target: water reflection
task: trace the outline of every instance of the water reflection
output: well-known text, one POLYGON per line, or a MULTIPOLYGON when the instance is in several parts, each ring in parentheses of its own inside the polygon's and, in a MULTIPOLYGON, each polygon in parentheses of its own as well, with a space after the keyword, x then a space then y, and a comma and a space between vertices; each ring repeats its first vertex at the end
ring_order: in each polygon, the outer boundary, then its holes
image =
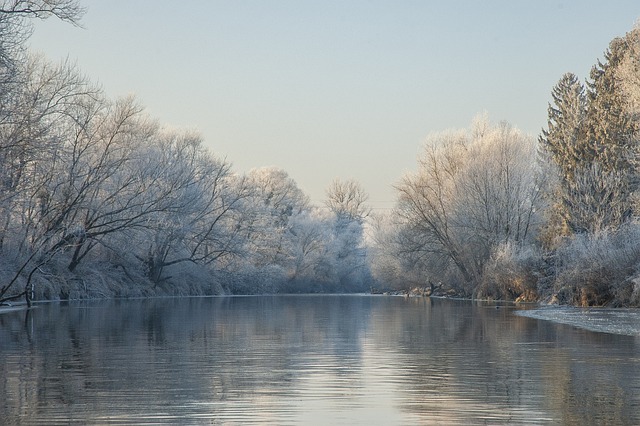
POLYGON ((167 299, 40 305, 36 310, 0 314, 0 418, 8 424, 81 423, 106 423, 337 424, 640 424, 639 352, 636 338, 592 332, 514 315, 512 309, 458 301, 358 296, 283 296, 255 297, 167 299))

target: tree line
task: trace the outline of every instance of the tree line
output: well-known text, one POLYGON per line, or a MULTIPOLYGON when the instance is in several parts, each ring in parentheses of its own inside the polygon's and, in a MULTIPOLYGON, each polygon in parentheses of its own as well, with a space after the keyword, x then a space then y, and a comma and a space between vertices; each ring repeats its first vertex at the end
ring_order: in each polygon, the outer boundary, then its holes
POLYGON ((485 115, 477 117, 468 129, 435 134, 428 139, 418 160, 418 170, 405 176, 397 185, 398 203, 393 214, 378 219, 373 267, 374 275, 398 287, 420 286, 462 296, 512 300, 544 301, 585 305, 640 305, 639 185, 640 181, 639 147, 640 135, 640 27, 636 26, 628 33, 611 41, 603 59, 594 65, 587 80, 583 83, 572 73, 564 74, 552 91, 552 100, 548 108, 548 124, 536 141, 506 123, 491 124, 485 115))
POLYGON ((0 6, 0 303, 19 298, 33 299, 234 293, 335 292, 419 289, 423 293, 494 299, 619 306, 640 305, 639 141, 640 105, 640 26, 613 40, 584 83, 572 73, 564 74, 552 91, 547 125, 536 140, 507 122, 493 123, 483 113, 466 129, 430 134, 418 159, 418 168, 396 183, 397 205, 388 215, 373 214, 367 203, 367 195, 358 181, 337 179, 328 186, 324 206, 315 206, 284 169, 266 167, 239 174, 231 163, 206 149, 199 133, 168 128, 150 117, 134 97, 111 99, 70 61, 54 63, 25 49, 32 19, 58 18, 77 26, 84 12, 77 0, 4 0, 0 6))
POLYGON ((14 299, 130 296, 134 295, 354 291, 365 290, 369 277, 363 238, 367 195, 356 181, 336 180, 328 188, 325 208, 316 207, 285 171, 275 168, 259 168, 243 174, 235 172, 231 164, 204 148, 201 136, 192 132, 168 129, 150 117, 133 97, 112 100, 71 62, 53 63, 24 49, 31 19, 53 16, 77 24, 84 10, 73 0, 4 1, 0 9, 0 248, 1 266, 0 302, 14 299))

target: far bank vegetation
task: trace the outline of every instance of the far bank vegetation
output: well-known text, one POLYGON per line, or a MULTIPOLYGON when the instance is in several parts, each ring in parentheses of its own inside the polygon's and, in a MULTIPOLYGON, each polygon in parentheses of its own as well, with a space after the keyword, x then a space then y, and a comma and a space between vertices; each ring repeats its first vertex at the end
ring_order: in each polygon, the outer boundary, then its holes
POLYGON ((539 301, 587 306, 640 306, 640 224, 638 220, 640 171, 640 28, 636 27, 622 37, 614 39, 585 82, 570 73, 563 75, 552 91, 548 112, 548 125, 536 140, 519 132, 506 123, 492 124, 482 115, 468 129, 434 134, 426 142, 418 161, 418 170, 404 177, 397 186, 399 200, 396 211, 378 221, 378 242, 372 267, 375 276, 380 276, 400 287, 424 286, 426 281, 437 282, 460 296, 506 300, 539 301), (407 277, 414 282, 408 286, 399 277, 407 277))
POLYGON ((485 113, 475 118, 468 128, 429 135, 418 158, 417 169, 396 183, 397 206, 385 215, 371 212, 363 186, 350 178, 328 182, 324 204, 315 206, 286 171, 269 166, 239 174, 230 162, 207 149, 198 133, 168 128, 149 116, 134 97, 111 99, 71 62, 53 63, 25 48, 32 19, 54 18, 78 25, 84 11, 76 0, 32 1, 2 2, 0 20, 0 301, 134 296, 330 292, 407 291, 476 298, 606 306, 640 306, 640 146, 640 27, 614 40, 584 82, 570 72, 562 76, 551 92, 547 125, 537 138, 524 134, 509 122, 492 123, 485 113))

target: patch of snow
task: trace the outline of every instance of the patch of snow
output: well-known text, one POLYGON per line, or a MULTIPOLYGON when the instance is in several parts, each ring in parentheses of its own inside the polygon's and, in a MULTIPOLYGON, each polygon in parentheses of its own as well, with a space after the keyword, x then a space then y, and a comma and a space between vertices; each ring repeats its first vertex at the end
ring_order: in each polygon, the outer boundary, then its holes
POLYGON ((597 332, 634 336, 640 336, 640 310, 634 309, 581 308, 564 307, 551 307, 527 310, 520 310, 516 312, 517 315, 542 320, 546 320, 569 325, 597 332))

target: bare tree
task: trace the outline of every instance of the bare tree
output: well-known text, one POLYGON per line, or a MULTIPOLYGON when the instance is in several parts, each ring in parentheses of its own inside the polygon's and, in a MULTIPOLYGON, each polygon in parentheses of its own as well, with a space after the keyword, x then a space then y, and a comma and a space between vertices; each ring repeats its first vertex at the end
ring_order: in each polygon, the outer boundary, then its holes
POLYGON ((23 17, 33 17, 41 19, 45 19, 54 16, 64 21, 77 25, 85 12, 85 8, 81 6, 77 0, 5 0, 0 3, 0 15, 5 15, 23 17))
POLYGON ((50 17, 54 17, 77 26, 86 10, 80 6, 78 0, 0 0, 0 84, 10 84, 18 78, 15 67, 23 59, 25 43, 31 33, 32 27, 29 19, 46 19, 50 17))
POLYGON ((401 255, 426 268, 433 274, 443 274, 452 264, 464 280, 462 291, 469 291, 482 274, 484 264, 491 254, 500 244, 525 242, 530 238, 539 196, 539 187, 536 183, 536 150, 533 141, 506 124, 491 127, 482 122, 482 131, 473 128, 471 132, 451 132, 435 135, 429 140, 419 161, 419 172, 405 176, 397 188, 400 194, 397 212, 403 223, 399 236, 402 240, 401 255))
POLYGON ((472 264, 464 257, 463 242, 456 230, 455 222, 459 207, 456 188, 459 172, 465 164, 468 142, 464 133, 457 132, 437 135, 426 146, 423 154, 419 160, 420 172, 405 176, 397 187, 399 198, 397 213, 403 220, 401 235, 403 242, 401 256, 412 258, 422 264, 435 264, 442 271, 446 270, 447 263, 451 262, 456 266, 466 282, 473 281, 475 271, 472 264))
POLYGON ((330 244, 330 257, 334 275, 338 285, 337 291, 363 290, 368 287, 369 270, 367 264, 367 252, 364 242, 364 221, 370 214, 371 210, 367 205, 368 195, 361 185, 355 180, 348 180, 344 181, 336 179, 330 185, 326 191, 326 197, 325 204, 334 215, 332 229, 332 240, 330 244))
POLYGON ((291 223, 291 249, 293 260, 293 266, 290 275, 291 281, 306 281, 307 283, 317 281, 319 277, 317 274, 319 266, 327 260, 329 248, 328 244, 331 240, 331 230, 329 224, 329 218, 319 209, 310 209, 292 217, 291 223))
MULTIPOLYGON (((15 222, 12 218, 22 216, 22 221, 26 226, 23 238, 28 241, 32 236, 31 232, 38 219, 34 215, 40 213, 44 194, 44 186, 56 178, 58 171, 54 170, 59 160, 63 145, 70 129, 75 127, 72 117, 80 104, 87 103, 86 98, 94 99, 99 96, 99 91, 77 72, 73 66, 67 62, 55 65, 37 56, 32 56, 24 65, 25 82, 13 96, 9 108, 12 111, 0 125, 0 156, 2 167, 0 167, 0 216, 2 224, 0 228, 0 250, 2 247, 10 224, 15 222)), ((13 233, 21 232, 14 228, 13 233)))
POLYGON ((293 235, 292 231, 291 220, 309 209, 310 204, 308 196, 300 189, 294 179, 290 177, 286 171, 273 167, 265 167, 251 170, 248 174, 247 181, 252 191, 252 195, 247 201, 247 214, 246 221, 247 241, 252 261, 256 266, 279 265, 286 269, 290 268, 293 257, 291 244, 293 235))
POLYGON ((325 204, 331 211, 340 216, 344 216, 351 220, 357 220, 362 221, 370 214, 371 210, 366 204, 368 197, 367 193, 357 181, 353 180, 349 180, 343 181, 339 179, 335 179, 329 186, 326 191, 326 199, 325 204))
POLYGON ((164 274, 167 267, 185 262, 211 266, 226 258, 241 255, 241 225, 243 201, 250 194, 243 179, 232 173, 230 164, 214 157, 203 148, 198 134, 167 132, 148 150, 147 157, 151 159, 149 165, 154 172, 146 177, 148 202, 154 203, 156 207, 145 215, 144 224, 140 224, 139 243, 148 248, 146 253, 136 256, 145 264, 148 277, 156 284, 167 280, 171 277, 164 274))
MULTIPOLYGON (((59 197, 52 196, 60 193, 64 185, 62 176, 66 175, 65 144, 76 137, 82 110, 86 111, 85 106, 99 104, 99 91, 77 72, 73 66, 65 62, 55 66, 39 57, 30 57, 21 73, 25 80, 12 95, 9 103, 3 105, 7 112, 0 123, 0 156, 2 160, 0 194, 0 241, 3 249, 9 235, 15 241, 11 251, 17 256, 21 255, 26 259, 13 280, 0 291, 0 299, 12 287, 21 273, 36 265, 41 265, 59 250, 64 219, 67 213, 59 197)), ((37 267, 27 274, 31 277, 37 267)))

